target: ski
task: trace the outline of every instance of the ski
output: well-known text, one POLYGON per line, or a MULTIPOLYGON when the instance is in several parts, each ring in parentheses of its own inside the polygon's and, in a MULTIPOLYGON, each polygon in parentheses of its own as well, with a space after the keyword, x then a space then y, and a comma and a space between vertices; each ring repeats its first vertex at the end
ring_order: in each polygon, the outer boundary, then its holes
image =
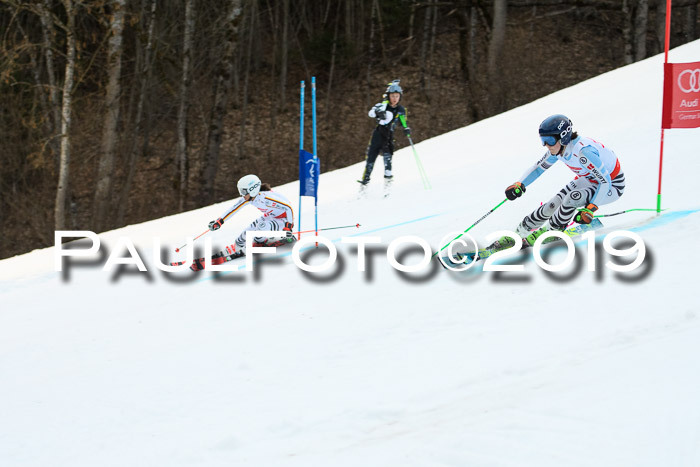
MULTIPOLYGON (((569 227, 562 232, 571 237, 579 237, 587 232, 603 228, 603 224, 599 219, 595 218, 590 224, 577 224, 569 227)), ((469 252, 455 253, 453 257, 445 256, 441 257, 441 264, 446 268, 445 264, 457 267, 471 263, 476 255, 476 252, 469 252)), ((501 246, 497 241, 487 247, 478 250, 478 256, 475 261, 483 260, 499 251, 504 250, 513 246, 513 243, 501 246)), ((559 241, 557 237, 550 237, 542 243, 547 244, 559 241)), ((522 249, 530 248, 530 246, 523 238, 522 249)))
POLYGON ((393 182, 393 177, 389 177, 389 178, 385 177, 384 180, 384 189, 383 194, 384 198, 385 198, 389 197, 391 193, 391 189, 393 182))
MULTIPOLYGON (((211 261, 212 265, 219 265, 236 259, 245 256, 245 252, 237 251, 235 249, 235 245, 228 245, 225 250, 213 255, 211 261)), ((253 247, 279 247, 289 245, 296 242, 296 237, 291 237, 273 241, 269 241, 265 243, 253 243, 253 247)), ((195 258, 190 266, 191 271, 200 271, 205 269, 205 257, 195 258)), ((175 266, 180 266, 186 263, 186 261, 180 261, 178 262, 171 262, 170 265, 175 266)))
POLYGON ((357 199, 360 200, 366 198, 367 194, 368 187, 368 183, 365 183, 361 180, 357 180, 357 181, 360 185, 359 191, 358 192, 357 199))
MULTIPOLYGON (((222 264, 225 262, 230 261, 239 257, 244 256, 244 253, 235 251, 235 245, 228 245, 225 249, 212 256, 211 264, 216 265, 222 264)), ((205 257, 195 258, 189 268, 194 271, 199 271, 204 269, 205 263, 205 257)), ((180 266, 186 263, 186 261, 170 262, 171 266, 180 266)))

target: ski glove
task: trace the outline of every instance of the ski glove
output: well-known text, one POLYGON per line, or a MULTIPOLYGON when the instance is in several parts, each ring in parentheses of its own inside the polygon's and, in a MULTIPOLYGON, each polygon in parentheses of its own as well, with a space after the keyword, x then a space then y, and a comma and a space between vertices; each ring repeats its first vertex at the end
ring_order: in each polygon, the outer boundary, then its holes
POLYGON ((374 107, 374 115, 380 120, 384 120, 386 117, 386 110, 382 109, 381 105, 378 105, 374 107))
POLYGON ((221 218, 218 219, 210 222, 208 225, 210 231, 214 231, 219 229, 224 224, 224 220, 221 218))
POLYGON ((576 223, 583 224, 590 224, 594 217, 594 212, 598 210, 598 206, 591 203, 586 206, 585 210, 579 211, 576 215, 574 219, 576 223))
POLYGON ((506 196, 508 200, 512 201, 521 196, 526 190, 525 186, 520 182, 516 182, 508 187, 505 191, 506 196))
POLYGON ((288 239, 293 238, 293 232, 292 234, 293 224, 286 221, 285 226, 282 230, 286 232, 286 238, 288 239))
POLYGON ((410 137, 411 133, 411 131, 410 127, 404 127, 403 130, 406 136, 409 137, 410 137))

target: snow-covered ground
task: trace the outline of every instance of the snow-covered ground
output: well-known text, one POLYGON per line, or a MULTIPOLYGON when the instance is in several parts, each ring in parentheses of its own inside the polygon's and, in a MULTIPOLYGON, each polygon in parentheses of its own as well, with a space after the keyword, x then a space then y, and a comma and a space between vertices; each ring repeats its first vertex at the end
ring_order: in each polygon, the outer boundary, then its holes
MULTIPOLYGON (((696 294, 700 205, 697 190, 700 167, 700 129, 666 131, 662 215, 634 212, 604 219, 604 233, 620 229, 640 234, 648 251, 643 265, 633 273, 616 273, 603 265, 610 258, 601 250, 596 272, 587 271, 585 243, 577 247, 578 268, 548 275, 535 265, 530 252, 519 260, 525 272, 500 274, 478 270, 455 275, 434 262, 421 272, 400 274, 389 264, 385 252, 392 239, 417 235, 437 250, 446 235, 464 230, 503 199, 503 190, 544 153, 536 133, 539 122, 552 113, 567 113, 580 133, 602 142, 617 153, 628 182, 623 198, 600 213, 656 206, 663 58, 659 56, 603 75, 498 116, 416 145, 434 189, 424 190, 409 147, 394 156, 396 179, 390 197, 382 198, 380 160, 366 199, 356 199, 362 164, 322 175, 319 204, 320 227, 361 223, 360 229, 332 230, 325 235, 338 248, 338 260, 328 273, 302 273, 285 249, 277 259, 258 262, 255 273, 162 273, 152 263, 153 236, 171 249, 201 232, 230 202, 101 234, 103 252, 128 257, 114 248, 119 237, 129 237, 150 270, 101 271, 106 257, 55 271, 53 248, 0 261, 0 465, 5 466, 570 466, 700 466, 700 302, 696 294), (340 242, 342 236, 380 236, 382 243, 368 248, 367 268, 360 273, 356 248, 340 242)), ((505 203, 470 232, 481 243, 492 231, 514 228, 523 216, 558 190, 573 177, 566 167, 555 166, 534 183, 520 200, 505 203)), ((671 62, 700 61, 700 40, 670 52, 671 62)), ((216 233, 219 241, 231 240, 256 214, 250 211, 216 233)), ((328 253, 311 249, 302 256, 310 263, 324 262, 328 253)), ((305 199, 302 229, 312 228, 312 202, 305 199)), ((277 188, 297 205, 298 184, 277 188)), ((417 264, 422 255, 414 249, 399 257, 407 264, 417 264)), ((561 248, 548 259, 554 263, 564 257, 561 248)))

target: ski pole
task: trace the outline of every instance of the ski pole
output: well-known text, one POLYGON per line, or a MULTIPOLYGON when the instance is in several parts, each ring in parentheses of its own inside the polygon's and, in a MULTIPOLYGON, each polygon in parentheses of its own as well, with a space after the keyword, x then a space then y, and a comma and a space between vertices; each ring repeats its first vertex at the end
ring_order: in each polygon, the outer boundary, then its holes
POLYGON ((456 237, 449 242, 445 245, 438 251, 431 256, 434 257, 446 248, 453 242, 458 239, 470 230, 481 221, 492 213, 508 200, 507 198, 502 201, 496 206, 489 211, 483 216, 475 222, 461 234, 456 237))
MULTIPOLYGON (((416 150, 410 134, 408 132, 406 136, 411 146, 413 153, 424 187, 424 189, 428 190, 432 188, 430 182, 416 150)), ((405 115, 400 115, 399 119, 405 132, 408 129, 405 115)))
MULTIPOLYGON (((624 210, 619 212, 608 214, 594 215, 595 218, 604 217, 609 217, 618 215, 634 211, 652 211, 657 212, 657 209, 635 208, 637 209, 632 209, 624 210)), ((661 209, 661 211, 665 211, 669 208, 663 208, 665 209, 661 209)), ((581 211, 588 211, 585 209, 578 209, 581 211)))
POLYGON ((355 227, 358 228, 362 225, 358 223, 354 225, 340 226, 336 227, 324 228, 316 230, 315 229, 304 231, 293 232, 294 235, 298 234, 322 231, 339 229, 355 227))
MULTIPOLYGON (((193 241, 196 240, 204 235, 210 231, 208 228, 207 230, 203 232, 193 239, 193 241)), ((175 252, 178 252, 188 244, 186 242, 185 244, 175 249, 175 252)))
POLYGON ((428 190, 432 188, 429 180, 418 155, 411 137, 408 134, 407 138, 411 146, 418 169, 425 189, 428 190))

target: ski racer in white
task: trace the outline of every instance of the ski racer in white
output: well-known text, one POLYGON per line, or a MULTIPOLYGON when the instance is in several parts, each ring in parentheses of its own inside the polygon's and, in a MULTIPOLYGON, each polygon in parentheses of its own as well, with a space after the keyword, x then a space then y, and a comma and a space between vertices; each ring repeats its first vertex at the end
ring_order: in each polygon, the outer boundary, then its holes
MULTIPOLYGON (((245 254, 246 237, 248 231, 286 231, 288 238, 293 240, 292 232, 294 219, 290 201, 281 194, 271 191, 268 185, 263 185, 258 177, 254 175, 247 175, 239 180, 238 185, 239 192, 242 197, 235 204, 225 211, 221 217, 209 223, 209 230, 217 230, 228 220, 237 214, 247 203, 259 209, 263 215, 251 223, 239 236, 235 241, 237 254, 245 254), (268 188, 262 192, 261 188, 268 188)), ((267 244, 269 239, 265 237, 254 237, 254 243, 262 245, 267 244)), ((277 242, 280 238, 273 238, 273 242, 277 242)))
POLYGON ((579 136, 573 131, 571 121, 563 115, 552 115, 542 122, 539 131, 543 145, 547 147, 547 152, 540 160, 523 174, 518 181, 506 189, 506 195, 509 200, 513 200, 522 195, 528 186, 557 161, 561 161, 575 173, 576 177, 551 199, 524 218, 515 231, 531 245, 539 235, 548 230, 564 230, 572 219, 579 223, 587 224, 592 221, 594 212, 602 205, 612 203, 622 196, 625 186, 625 178, 618 159, 613 151, 593 139, 579 136), (577 207, 586 209, 577 213, 577 207))

